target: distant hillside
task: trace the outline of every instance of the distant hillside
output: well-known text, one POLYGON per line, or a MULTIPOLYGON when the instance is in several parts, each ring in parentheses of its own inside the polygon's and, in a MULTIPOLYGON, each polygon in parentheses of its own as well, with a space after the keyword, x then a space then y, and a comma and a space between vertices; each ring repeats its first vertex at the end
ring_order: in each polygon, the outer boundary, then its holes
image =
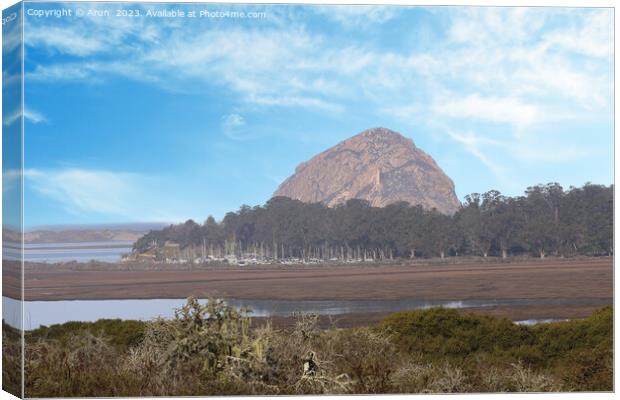
POLYGON ((420 205, 429 210, 434 208, 445 214, 454 214, 460 206, 452 181, 430 156, 415 146, 412 140, 404 137, 399 133, 383 128, 373 128, 362 132, 317 155, 310 160, 299 165, 292 176, 285 180, 274 193, 274 197, 283 196, 309 203, 321 202, 331 207, 342 204, 351 199, 360 199, 368 201, 373 207, 380 207, 403 201, 413 205, 420 205))
POLYGON ((95 230, 69 230, 67 231, 38 231, 28 232, 24 234, 24 239, 25 243, 61 243, 111 241, 135 241, 147 232, 133 231, 119 231, 105 230, 101 231, 95 230))
MULTIPOLYGON (((167 224, 159 223, 139 223, 137 224, 121 224, 99 225, 82 226, 78 225, 52 226, 38 228, 24 232, 24 239, 25 243, 71 243, 88 242, 111 241, 136 241, 141 237, 152 229, 161 229, 167 224)), ((14 232, 5 232, 5 237, 17 237, 14 232)))

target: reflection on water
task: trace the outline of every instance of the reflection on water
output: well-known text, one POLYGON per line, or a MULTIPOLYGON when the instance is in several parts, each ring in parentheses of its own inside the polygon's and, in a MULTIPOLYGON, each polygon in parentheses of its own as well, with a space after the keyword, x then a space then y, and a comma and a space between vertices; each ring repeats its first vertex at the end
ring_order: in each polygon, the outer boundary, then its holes
POLYGON ((82 262, 87 262, 93 260, 107 262, 119 262, 123 254, 131 253, 133 241, 99 241, 97 242, 63 243, 26 243, 24 246, 24 257, 25 261, 52 263, 73 261, 82 262))
MULTIPOLYGON (((487 300, 434 300, 412 299, 382 300, 250 300, 228 299, 227 303, 238 308, 244 307, 252 310, 251 316, 289 316, 295 313, 317 313, 323 315, 375 312, 393 312, 442 306, 448 308, 477 308, 501 306, 546 305, 588 305, 599 306, 610 304, 610 299, 573 298, 569 299, 553 298, 555 299, 509 299, 487 300)), ((112 319, 117 318, 124 319, 147 320, 159 317, 168 318, 174 316, 174 310, 185 304, 185 299, 147 299, 143 300, 132 299, 128 300, 85 300, 63 301, 24 301, 24 329, 34 329, 42 325, 48 325, 73 321, 94 321, 104 318, 112 319)), ((3 308, 19 310, 19 301, 3 296, 3 308)), ((15 326, 19 320, 18 315, 6 315, 7 323, 15 326)), ((525 320, 519 322, 526 325, 541 322, 554 322, 550 321, 525 320)))
POLYGON ((5 322, 14 327, 20 329, 22 328, 22 305, 26 304, 21 301, 6 297, 3 297, 2 306, 2 317, 5 322))
POLYGON ((558 322, 567 321, 567 319, 526 319, 528 320, 524 320, 514 321, 515 324, 529 326, 538 324, 551 323, 558 322))

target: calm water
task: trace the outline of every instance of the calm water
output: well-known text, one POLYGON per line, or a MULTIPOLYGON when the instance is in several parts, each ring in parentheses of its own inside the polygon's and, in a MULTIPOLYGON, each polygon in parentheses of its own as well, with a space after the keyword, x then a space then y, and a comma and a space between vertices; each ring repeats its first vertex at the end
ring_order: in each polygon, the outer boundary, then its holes
POLYGON ((527 319, 529 320, 525 320, 513 321, 517 324, 520 325, 524 325, 528 326, 540 324, 558 322, 567 321, 567 319, 527 319))
MULTIPOLYGON (((413 299, 384 300, 248 300, 228 299, 228 304, 237 307, 246 307, 252 309, 251 316, 288 316, 297 312, 330 315, 363 312, 392 312, 441 306, 448 308, 480 308, 496 306, 534 305, 601 305, 610 304, 610 300, 600 299, 513 299, 491 300, 466 300, 462 301, 446 300, 429 300, 413 299)), ((73 321, 94 321, 104 318, 147 320, 159 317, 168 318, 174 316, 174 310, 185 304, 185 299, 156 299, 138 300, 85 300, 63 301, 29 301, 24 303, 24 329, 34 329, 42 325, 48 325, 73 321)), ((3 296, 3 314, 6 322, 14 326, 18 326, 20 313, 20 302, 3 296)), ((554 322, 550 320, 525 320, 517 322, 528 325, 540 322, 554 322)))
MULTIPOLYGON (((27 243, 24 247, 24 255, 25 261, 53 263, 70 261, 87 262, 93 260, 107 262, 118 262, 123 254, 130 253, 133 245, 133 241, 100 241, 96 242, 68 243, 27 243)), ((3 248, 3 259, 19 259, 19 249, 6 244, 3 248)))

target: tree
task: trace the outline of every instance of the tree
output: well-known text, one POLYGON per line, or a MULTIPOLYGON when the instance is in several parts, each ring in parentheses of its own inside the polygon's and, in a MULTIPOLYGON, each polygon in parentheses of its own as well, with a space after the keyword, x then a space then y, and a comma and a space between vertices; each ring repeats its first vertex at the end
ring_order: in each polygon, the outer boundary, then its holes
POLYGON ((557 250, 560 241, 559 214, 560 201, 563 195, 562 187, 556 183, 552 183, 545 185, 539 185, 526 189, 525 213, 524 240, 539 257, 543 258, 551 251, 557 250))
POLYGON ((219 255, 251 253, 277 259, 294 258, 311 259, 373 259, 412 258, 419 254, 427 257, 466 254, 483 256, 516 254, 530 252, 542 258, 549 254, 562 255, 613 255, 613 186, 587 184, 580 188, 571 188, 566 193, 558 183, 528 187, 525 196, 508 197, 493 189, 483 194, 474 193, 467 196, 463 205, 453 217, 402 202, 391 204, 385 207, 373 207, 367 201, 354 199, 332 208, 320 203, 310 204, 284 197, 271 198, 264 206, 242 206, 235 212, 228 212, 220 223, 210 216, 201 226, 191 220, 147 233, 134 244, 134 251, 140 253, 163 245, 167 241, 177 242, 191 257, 197 246, 219 255))
POLYGON ((488 256, 493 240, 488 212, 484 196, 476 193, 465 196, 465 203, 455 217, 458 221, 465 238, 473 252, 477 252, 484 257, 488 256))

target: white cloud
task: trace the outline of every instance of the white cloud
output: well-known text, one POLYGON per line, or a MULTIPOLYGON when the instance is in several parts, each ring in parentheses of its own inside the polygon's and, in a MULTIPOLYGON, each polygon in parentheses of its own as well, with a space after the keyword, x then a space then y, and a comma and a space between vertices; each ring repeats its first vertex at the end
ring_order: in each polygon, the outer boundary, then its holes
POLYGON ((300 96, 294 96, 257 95, 253 94, 246 98, 253 104, 269 106, 277 106, 294 107, 315 109, 333 113, 342 111, 342 107, 336 104, 322 100, 323 99, 300 96))
POLYGON ((479 134, 455 132, 448 128, 444 128, 450 138, 462 145, 470 153, 492 170, 498 173, 502 171, 500 164, 510 158, 528 162, 537 161, 558 163, 571 162, 594 154, 592 149, 565 143, 559 146, 547 138, 532 136, 519 141, 512 138, 493 138, 479 134), (492 161, 493 155, 502 162, 492 161))
MULTIPOLYGON (((162 81, 159 76, 152 73, 147 73, 144 66, 138 63, 131 63, 124 61, 115 61, 105 62, 90 61, 86 62, 74 62, 62 64, 37 65, 33 71, 26 73, 26 80, 32 80, 48 82, 69 81, 78 81, 83 84, 103 84, 108 74, 112 74, 140 81, 144 81, 161 85, 166 85, 162 81)), ((177 87, 172 85, 171 88, 177 87)))
POLYGON ((427 62, 434 67, 426 71, 429 78, 450 86, 459 85, 469 93, 484 92, 504 97, 536 96, 547 100, 574 102, 581 108, 593 102, 598 106, 610 106, 612 95, 612 69, 608 58, 612 54, 613 38, 613 13, 610 9, 596 10, 570 10, 545 8, 469 7, 456 12, 451 19, 448 43, 438 43, 436 49, 426 54, 427 62))
MULTIPOLYGON (((156 24, 148 24, 145 18, 121 18, 113 17, 84 17, 71 20, 71 24, 62 23, 63 19, 46 21, 39 19, 34 23, 30 23, 24 33, 25 46, 32 48, 43 48, 64 54, 83 58, 112 52, 121 57, 130 55, 134 57, 139 56, 143 44, 157 44, 163 30, 179 26, 179 21, 163 19, 158 19, 156 24)), ((110 11, 109 5, 102 3, 92 3, 87 5, 89 10, 105 10, 110 11)), ((133 7, 140 9, 145 9, 142 5, 136 3, 133 7)))
POLYGON ((32 169, 25 172, 26 179, 33 184, 34 189, 44 195, 65 205, 68 210, 129 216, 131 206, 127 200, 136 196, 140 181, 140 177, 134 174, 92 170, 74 169, 69 169, 54 171, 47 171, 32 169))
MULTIPOLYGON (((504 124, 519 131, 549 120, 563 120, 578 115, 593 115, 610 106, 613 93, 611 63, 605 57, 612 43, 613 14, 608 10, 566 12, 550 8, 498 7, 466 7, 441 10, 448 34, 423 50, 384 48, 353 38, 343 42, 313 31, 297 19, 279 15, 276 23, 254 27, 210 28, 197 30, 189 25, 174 25, 174 20, 151 24, 141 21, 134 25, 115 19, 98 19, 91 34, 69 51, 53 33, 47 40, 42 30, 37 41, 72 54, 89 51, 86 43, 93 41, 91 48, 104 50, 109 58, 62 64, 39 65, 29 77, 46 80, 75 79, 86 82, 100 82, 112 74, 154 83, 170 90, 201 91, 205 85, 221 86, 237 96, 239 102, 250 106, 299 108, 332 113, 344 113, 351 102, 361 101, 401 120, 426 119, 441 117, 483 123, 504 124), (286 17, 289 23, 283 25, 281 19, 286 17), (120 47, 111 44, 126 43, 120 47)), ((398 15, 399 9, 394 7, 342 6, 311 9, 343 24, 366 24, 386 22, 398 15)))
POLYGON ((451 41, 459 43, 465 43, 470 45, 483 46, 500 42, 516 44, 522 44, 532 38, 543 26, 549 15, 548 9, 525 7, 462 7, 455 10, 448 33, 451 41))
POLYGON ((80 29, 79 32, 74 28, 70 27, 56 27, 36 28, 36 24, 34 29, 29 29, 25 36, 27 46, 41 46, 56 50, 65 54, 80 56, 87 56, 101 51, 107 48, 106 43, 103 39, 106 36, 89 36, 88 31, 80 29))
MULTIPOLYGON (((611 119, 613 99, 613 10, 506 7, 460 7, 429 10, 438 17, 427 20, 433 39, 419 44, 418 25, 401 38, 387 39, 388 35, 368 38, 369 29, 398 17, 399 8, 347 6, 310 9, 325 17, 318 29, 291 7, 280 7, 276 21, 266 20, 256 24, 183 24, 175 20, 161 20, 110 18, 75 21, 74 31, 63 31, 43 23, 27 43, 72 56, 37 65, 26 77, 40 82, 73 81, 90 84, 105 83, 112 75, 151 83, 167 91, 225 94, 232 110, 219 121, 223 133, 231 140, 256 139, 252 116, 267 109, 283 108, 327 114, 328 118, 364 113, 360 120, 375 116, 414 130, 423 126, 451 145, 472 155, 502 183, 520 181, 516 166, 532 163, 562 163, 595 156, 593 151, 580 147, 574 130, 566 129, 578 118, 581 125, 611 119), (331 24, 329 31, 319 28, 324 24, 331 24)), ((36 172, 30 179, 40 193, 76 212, 94 212, 157 220, 158 207, 172 203, 160 190, 161 185, 141 175, 120 172, 68 169, 36 172)), ((317 141, 315 136, 296 134, 296 140, 317 141)))
MULTIPOLYGON (((198 33, 181 29, 166 32, 165 25, 144 27, 152 33, 141 36, 144 41, 136 43, 129 54, 122 48, 109 49, 112 60, 102 61, 91 58, 87 61, 38 65, 28 75, 28 79, 50 82, 60 80, 77 80, 90 83, 100 83, 112 73, 138 80, 150 81, 172 91, 196 90, 203 85, 227 86, 242 97, 249 104, 266 106, 299 107, 335 112, 341 111, 342 107, 326 99, 330 95, 337 94, 342 87, 336 80, 320 76, 321 71, 316 68, 309 68, 299 60, 308 59, 307 55, 319 53, 324 44, 323 39, 309 34, 302 28, 270 29, 257 31, 238 28, 227 30, 204 30, 198 33), (192 82, 188 86, 174 82, 192 82), (305 73, 311 74, 309 80, 305 73)), ((43 40, 49 28, 40 27, 30 43, 53 48, 75 55, 110 47, 107 39, 96 42, 91 46, 79 42, 76 46, 56 40, 55 30, 51 29, 50 39, 43 40)), ((346 71, 355 68, 356 63, 342 63, 346 71)))
POLYGON ((224 128, 230 129, 235 128, 241 127, 241 126, 245 125, 245 121, 243 117, 241 115, 237 114, 229 114, 223 117, 223 122, 224 128))
POLYGON ((25 108, 24 113, 24 118, 35 124, 47 122, 47 118, 40 113, 28 108, 25 108))
POLYGON ((26 73, 26 79, 50 82, 59 81, 78 81, 83 82, 91 79, 102 67, 99 63, 88 62, 86 63, 68 63, 60 64, 38 65, 35 67, 34 71, 26 73))
POLYGON ((613 37, 613 13, 608 10, 591 10, 582 20, 578 26, 572 26, 563 30, 554 31, 544 35, 544 40, 543 45, 551 50, 563 50, 580 54, 592 57, 606 58, 613 56, 613 42, 609 39, 613 37))
POLYGON ((5 54, 9 52, 13 51, 17 49, 21 46, 22 42, 22 27, 23 25, 20 17, 18 16, 15 20, 2 27, 2 50, 5 54))
POLYGON ((154 221, 174 221, 182 219, 161 212, 169 208, 169 203, 177 205, 179 213, 184 213, 183 205, 173 193, 174 201, 170 197, 170 191, 161 177, 156 180, 144 175, 134 173, 74 168, 56 169, 58 170, 28 169, 24 173, 26 187, 30 186, 33 190, 64 207, 67 212, 79 215, 89 213, 114 217, 121 217, 127 220, 154 221))
POLYGON ((299 107, 334 112, 340 111, 340 107, 324 97, 334 91, 335 85, 331 80, 311 76, 316 71, 308 70, 302 71, 305 67, 296 63, 307 58, 309 54, 317 54, 324 44, 321 38, 314 37, 300 28, 290 27, 284 30, 271 29, 258 31, 237 29, 222 31, 207 31, 197 35, 175 35, 166 45, 145 54, 142 62, 153 66, 161 73, 166 74, 169 70, 189 80, 218 85, 227 85, 237 93, 249 104, 268 106, 299 107))
POLYGON ((247 134, 244 128, 245 124, 245 119, 240 114, 232 113, 233 114, 228 114, 222 117, 222 132, 229 138, 235 140, 242 140, 247 139, 247 134))
MULTIPOLYGON (((47 122, 47 118, 40 113, 35 111, 31 109, 26 108, 23 114, 23 118, 35 124, 47 122)), ((3 119, 3 126, 9 126, 18 121, 22 116, 21 108, 13 112, 3 119)))
POLYGON ((529 64, 521 66, 514 71, 512 75, 516 87, 518 82, 521 85, 514 90, 528 94, 550 97, 561 97, 578 103, 582 107, 589 108, 592 103, 600 107, 608 104, 611 99, 612 87, 608 77, 602 71, 598 74, 584 70, 575 69, 564 59, 560 57, 548 56, 534 58, 529 64))
POLYGON ((498 123, 507 123, 516 126, 530 125, 536 123, 540 118, 540 113, 537 107, 531 104, 527 104, 516 98, 506 97, 484 97, 478 94, 474 94, 463 98, 453 99, 447 99, 436 103, 432 106, 432 110, 437 114, 453 118, 488 121, 498 123))
POLYGON ((9 114, 5 117, 3 115, 3 125, 5 126, 9 126, 18 121, 22 116, 21 109, 18 109, 9 114))
POLYGON ((333 5, 331 6, 323 6, 313 7, 312 10, 343 25, 344 27, 362 29, 371 25, 378 24, 382 24, 396 17, 398 13, 396 7, 385 6, 363 5, 333 5))
POLYGON ((504 169, 500 164, 493 161, 491 159, 488 155, 489 151, 484 149, 485 145, 497 146, 501 147, 502 145, 500 142, 483 137, 470 133, 459 133, 448 129, 447 132, 452 139, 462 145, 465 149, 468 152, 478 159, 483 164, 497 177, 504 177, 504 169))
POLYGON ((521 190, 522 186, 532 182, 523 182, 523 171, 517 166, 525 166, 535 164, 541 166, 547 164, 573 164, 585 158, 596 156, 595 150, 586 146, 574 144, 564 138, 558 143, 553 137, 535 135, 531 135, 521 138, 517 138, 499 134, 479 131, 475 133, 469 130, 456 130, 445 124, 439 124, 432 126, 436 131, 444 133, 462 149, 477 159, 501 184, 505 190, 521 190))

